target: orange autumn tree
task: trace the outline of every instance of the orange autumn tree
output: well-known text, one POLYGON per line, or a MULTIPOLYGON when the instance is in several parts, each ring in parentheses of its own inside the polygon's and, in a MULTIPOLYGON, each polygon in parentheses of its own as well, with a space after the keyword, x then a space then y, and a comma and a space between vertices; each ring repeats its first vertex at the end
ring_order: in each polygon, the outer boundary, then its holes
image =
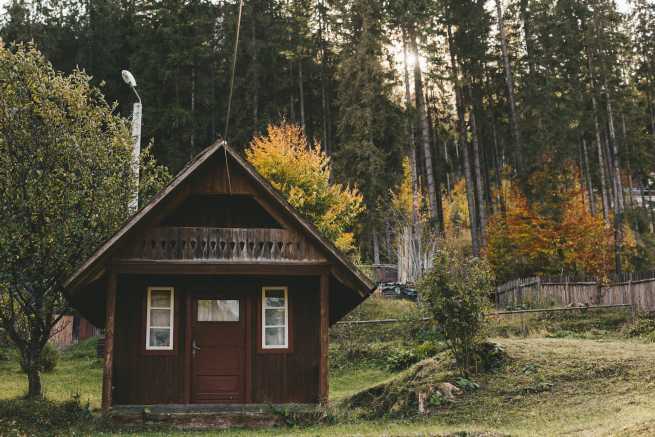
POLYGON ((269 125, 266 134, 254 138, 245 152, 247 160, 279 191, 284 195, 288 202, 314 223, 318 229, 340 249, 347 253, 354 253, 355 243, 352 231, 357 219, 364 211, 363 198, 356 188, 352 188, 330 181, 330 159, 321 149, 320 144, 316 143, 312 145, 308 140, 299 126, 286 122, 279 125, 269 125))
MULTIPOLYGON (((505 190, 506 211, 497 213, 491 218, 488 229, 488 242, 486 254, 500 282, 520 277, 543 274, 588 274, 603 278, 609 274, 613 267, 613 232, 611 226, 606 224, 601 216, 593 216, 588 210, 584 188, 580 185, 579 170, 571 163, 566 163, 563 170, 550 168, 547 161, 543 169, 535 172, 527 183, 527 188, 533 199, 531 203, 516 184, 506 182, 509 187, 505 190)), ((627 266, 628 253, 633 250, 636 244, 633 234, 625 227, 624 252, 627 266)))
POLYGON ((530 206, 526 198, 515 185, 506 190, 506 214, 497 213, 492 216, 488 225, 488 235, 486 255, 495 272, 498 281, 502 282, 518 277, 523 277, 545 272, 543 267, 552 265, 557 253, 557 243, 553 244, 558 238, 553 221, 538 215, 530 206))

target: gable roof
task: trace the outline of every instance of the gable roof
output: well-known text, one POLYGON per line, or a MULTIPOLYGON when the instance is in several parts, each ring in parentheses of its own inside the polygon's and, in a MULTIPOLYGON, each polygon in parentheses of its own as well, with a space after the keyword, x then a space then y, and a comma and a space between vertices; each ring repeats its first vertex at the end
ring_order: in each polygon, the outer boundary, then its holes
POLYGON ((143 207, 135 214, 112 236, 99 247, 64 283, 64 289, 69 290, 74 289, 86 275, 96 270, 111 253, 113 248, 117 247, 133 228, 148 216, 165 199, 169 196, 202 165, 221 150, 235 161, 255 183, 260 188, 264 191, 273 204, 284 210, 294 223, 317 244, 319 250, 325 253, 331 261, 350 277, 349 281, 361 297, 367 296, 375 288, 374 284, 309 221, 305 218, 267 181, 259 174, 255 168, 223 141, 219 140, 196 155, 173 179, 169 184, 158 193, 143 207))

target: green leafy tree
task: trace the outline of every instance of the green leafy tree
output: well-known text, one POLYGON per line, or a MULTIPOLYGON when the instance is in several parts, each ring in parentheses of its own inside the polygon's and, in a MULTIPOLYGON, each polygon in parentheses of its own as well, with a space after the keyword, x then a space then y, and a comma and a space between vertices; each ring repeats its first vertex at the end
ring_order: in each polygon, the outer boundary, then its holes
MULTIPOLYGON (((51 334, 52 329, 67 308, 62 284, 78 263, 85 258, 128 217, 127 203, 137 183, 131 172, 131 139, 126 121, 114 114, 114 107, 107 104, 102 94, 89 84, 89 77, 78 70, 67 76, 56 72, 48 61, 31 45, 19 45, 11 48, 0 47, 0 186, 0 257, 3 261, 0 267, 0 324, 19 351, 28 379, 28 398, 40 397, 42 393, 40 375, 42 352, 51 334)), ((142 193, 153 193, 168 177, 168 173, 152 161, 151 154, 146 150, 141 178, 142 193)))
POLYGON ((425 275, 419 285, 421 297, 436 325, 442 332, 461 372, 465 374, 478 368, 478 357, 483 341, 484 313, 490 295, 494 289, 494 276, 488 263, 481 258, 464 256, 462 252, 448 248, 441 248, 436 253, 432 270, 425 275))

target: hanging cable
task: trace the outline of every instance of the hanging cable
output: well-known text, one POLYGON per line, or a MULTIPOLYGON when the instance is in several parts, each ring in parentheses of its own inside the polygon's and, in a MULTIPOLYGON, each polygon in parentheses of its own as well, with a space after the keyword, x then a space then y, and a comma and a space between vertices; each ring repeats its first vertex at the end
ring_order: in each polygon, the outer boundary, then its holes
MULTIPOLYGON (((231 71, 230 85, 229 92, 224 135, 224 140, 227 145, 231 110, 231 106, 233 94, 237 60, 239 40, 240 30, 244 0, 240 0, 234 48, 231 71)), ((225 148, 224 149, 226 170, 227 176, 229 193, 231 194, 231 183, 228 164, 227 152, 225 148)))

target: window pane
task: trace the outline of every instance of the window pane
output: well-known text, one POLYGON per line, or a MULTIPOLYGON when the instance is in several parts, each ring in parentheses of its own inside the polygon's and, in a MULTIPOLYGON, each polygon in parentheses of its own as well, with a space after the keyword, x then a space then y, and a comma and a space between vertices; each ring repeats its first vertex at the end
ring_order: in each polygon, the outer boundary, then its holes
POLYGON ((152 309, 151 312, 150 322, 150 326, 159 327, 170 327, 170 310, 162 309, 152 309))
POLYGON ((226 322, 234 322, 239 321, 239 300, 198 300, 197 321, 226 322))
POLYGON ((150 342, 149 346, 154 347, 168 347, 171 345, 170 340, 170 330, 167 328, 150 328, 150 339, 149 337, 150 342))
POLYGON ((282 309, 265 309, 265 326, 286 325, 285 318, 285 311, 282 307, 282 309))
POLYGON ((170 308, 171 304, 171 292, 168 290, 151 290, 151 307, 170 308))
POLYGON ((285 346, 285 328, 280 327, 278 328, 265 328, 265 346, 285 346))
POLYGON ((283 288, 278 290, 265 290, 266 302, 266 307, 284 307, 285 305, 284 292, 283 288))

